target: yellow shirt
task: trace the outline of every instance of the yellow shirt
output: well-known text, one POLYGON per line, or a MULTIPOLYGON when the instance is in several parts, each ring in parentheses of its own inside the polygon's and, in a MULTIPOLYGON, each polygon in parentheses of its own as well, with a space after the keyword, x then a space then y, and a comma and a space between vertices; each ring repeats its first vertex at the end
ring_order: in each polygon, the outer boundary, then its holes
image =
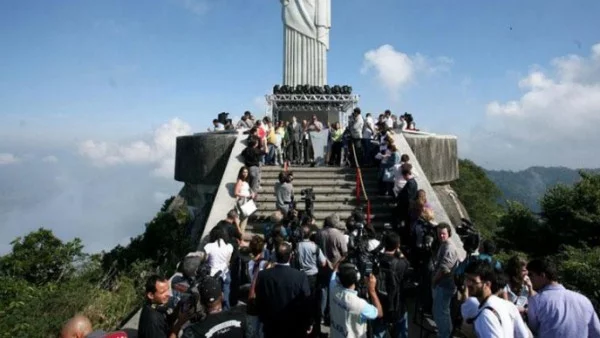
POLYGON ((267 138, 267 142, 270 144, 276 144, 276 137, 274 128, 271 128, 269 131, 267 138))
POLYGON ((342 139, 343 134, 343 130, 344 129, 340 128, 336 130, 331 129, 331 137, 334 143, 335 142, 340 142, 342 139))

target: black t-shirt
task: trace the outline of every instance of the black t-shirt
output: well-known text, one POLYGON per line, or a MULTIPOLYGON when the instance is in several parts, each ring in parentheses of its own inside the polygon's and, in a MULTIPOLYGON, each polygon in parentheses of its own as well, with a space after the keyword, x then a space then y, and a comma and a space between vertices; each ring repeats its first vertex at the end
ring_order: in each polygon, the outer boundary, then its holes
POLYGON ((242 155, 244 159, 245 167, 259 166, 263 153, 262 152, 259 148, 251 147, 247 147, 242 151, 242 155))
POLYGON ((236 239, 240 237, 236 225, 232 223, 225 220, 220 220, 215 227, 216 228, 221 228, 225 230, 228 236, 228 238, 227 242, 235 246, 237 245, 237 243, 236 239))
POLYGON ((245 338, 246 318, 246 306, 237 306, 227 311, 223 311, 219 313, 209 314, 203 321, 194 324, 186 328, 181 338, 245 338))
POLYGON ((391 293, 395 295, 394 300, 387 299, 387 297, 380 297, 380 300, 384 309, 384 318, 391 320, 399 319, 406 311, 406 300, 403 286, 409 267, 409 261, 404 257, 398 257, 385 254, 380 257, 380 266, 389 269, 396 275, 397 287, 397 291, 391 293), (385 313, 390 307, 389 301, 396 303, 391 306, 395 309, 394 313, 385 313), (398 317, 396 318, 389 318, 391 317, 398 317))
POLYGON ((166 308, 160 307, 155 307, 150 304, 146 303, 142 310, 138 326, 138 338, 167 338, 169 334, 170 328, 169 322, 167 318, 167 313, 166 308))

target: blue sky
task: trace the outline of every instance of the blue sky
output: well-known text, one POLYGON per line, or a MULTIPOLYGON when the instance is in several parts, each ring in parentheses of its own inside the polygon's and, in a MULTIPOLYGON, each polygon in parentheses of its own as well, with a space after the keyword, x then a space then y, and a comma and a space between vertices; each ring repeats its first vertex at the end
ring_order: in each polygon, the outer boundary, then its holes
MULTIPOLYGON (((0 1, 0 175, 7 181, 20 181, 14 166, 35 166, 44 179, 49 165, 95 178, 112 170, 148 172, 148 180, 137 182, 132 191, 163 180, 155 196, 175 193, 179 186, 171 178, 172 149, 170 139, 178 134, 204 130, 220 110, 237 117, 247 108, 258 113, 263 108, 262 96, 281 80, 283 51, 281 9, 278 0, 184 0, 122 1, 111 0, 11 1, 0 1)), ((600 69, 600 2, 592 0, 568 1, 464 1, 332 0, 331 48, 328 55, 329 84, 350 84, 361 97, 363 111, 378 113, 388 108, 400 113, 408 111, 414 114, 418 127, 437 133, 459 135, 461 156, 468 157, 487 168, 522 169, 532 165, 562 165, 572 167, 600 167, 595 147, 600 140, 595 130, 600 124, 600 69), (408 71, 411 75, 401 82, 392 70, 408 71), (400 60, 407 61, 399 68, 389 64, 400 60)), ((138 218, 148 219, 159 202, 142 207, 138 218)), ((24 207, 15 204, 13 211, 24 207)))

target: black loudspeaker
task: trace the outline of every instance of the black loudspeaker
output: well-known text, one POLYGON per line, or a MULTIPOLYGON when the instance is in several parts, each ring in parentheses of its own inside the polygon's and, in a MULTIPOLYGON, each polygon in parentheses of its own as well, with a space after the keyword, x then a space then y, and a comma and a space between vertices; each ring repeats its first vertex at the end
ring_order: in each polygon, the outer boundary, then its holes
POLYGON ((221 112, 223 113, 218 114, 218 118, 219 122, 220 123, 224 125, 228 122, 227 121, 229 113, 225 112, 221 112))

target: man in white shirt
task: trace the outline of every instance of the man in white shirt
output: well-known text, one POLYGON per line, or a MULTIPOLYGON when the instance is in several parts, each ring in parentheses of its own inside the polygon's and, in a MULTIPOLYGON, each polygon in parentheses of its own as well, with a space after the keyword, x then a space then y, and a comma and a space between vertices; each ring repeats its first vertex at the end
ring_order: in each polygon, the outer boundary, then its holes
POLYGON ((386 125, 389 129, 393 129, 393 127, 394 123, 391 115, 392 115, 390 110, 386 110, 384 113, 384 121, 386 125))
POLYGON ((377 280, 373 274, 365 278, 368 286, 368 294, 373 304, 369 304, 365 299, 359 297, 356 290, 356 285, 360 280, 361 276, 357 268, 354 264, 346 263, 342 263, 337 270, 333 274, 330 283, 330 338, 367 338, 367 321, 382 317, 383 313, 382 307, 376 291, 377 280))
POLYGON ((518 311, 514 305, 498 297, 493 294, 493 286, 496 282, 498 277, 494 267, 488 261, 482 260, 477 260, 468 265, 465 271, 465 282, 469 295, 476 298, 480 304, 476 315, 469 320, 473 325, 474 330, 479 338, 503 338, 508 337, 525 338, 529 337, 529 332, 518 311))
POLYGON ((213 122, 213 128, 208 128, 208 131, 213 132, 222 131, 226 130, 225 129, 224 125, 220 123, 218 119, 214 119, 213 122))

